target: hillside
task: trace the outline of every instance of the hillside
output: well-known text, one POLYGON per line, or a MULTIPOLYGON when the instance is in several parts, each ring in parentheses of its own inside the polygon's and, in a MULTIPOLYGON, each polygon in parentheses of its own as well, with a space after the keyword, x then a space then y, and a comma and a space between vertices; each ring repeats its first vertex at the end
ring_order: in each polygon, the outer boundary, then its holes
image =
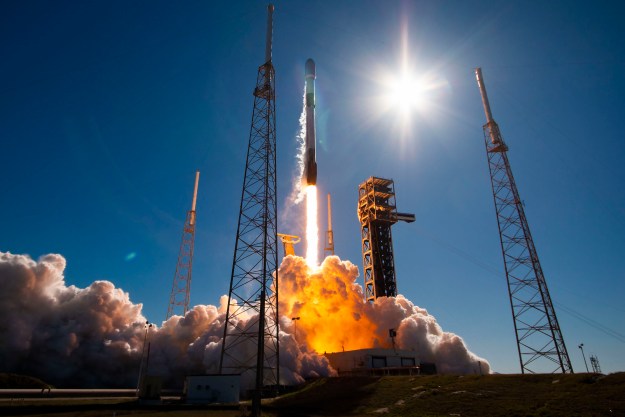
POLYGON ((37 378, 29 376, 9 373, 0 373, 0 389, 29 389, 48 388, 50 385, 37 378))
POLYGON ((332 378, 316 380, 300 391, 274 401, 266 411, 281 416, 303 417, 308 416, 400 416, 404 417, 419 416, 600 416, 625 416, 625 372, 606 376, 590 374, 558 375, 421 376, 409 377, 332 378))

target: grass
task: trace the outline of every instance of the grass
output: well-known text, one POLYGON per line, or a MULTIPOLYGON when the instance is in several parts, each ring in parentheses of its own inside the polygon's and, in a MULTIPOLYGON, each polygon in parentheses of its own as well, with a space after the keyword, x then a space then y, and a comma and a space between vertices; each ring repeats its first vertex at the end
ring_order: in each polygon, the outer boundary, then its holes
MULTIPOLYGON (((299 390, 274 400, 267 400, 263 406, 263 417, 318 417, 322 416, 381 417, 500 416, 538 417, 561 416, 625 416, 625 372, 606 376, 593 374, 555 375, 420 376, 323 378, 311 382, 299 390)), ((90 400, 77 398, 49 400, 26 399, 0 402, 0 416, 83 417, 123 416, 192 417, 208 416, 219 417, 240 417, 248 414, 245 407, 191 406, 176 404, 149 406, 138 404, 135 399, 104 399, 90 400)))
POLYGON ((460 416, 535 416, 539 417, 554 416, 608 416, 625 415, 625 372, 606 376, 584 374, 566 375, 512 375, 456 376, 383 377, 375 378, 335 378, 318 381, 309 389, 275 401, 271 405, 271 410, 277 416, 308 416, 312 415, 343 416, 396 416, 409 417, 460 416))

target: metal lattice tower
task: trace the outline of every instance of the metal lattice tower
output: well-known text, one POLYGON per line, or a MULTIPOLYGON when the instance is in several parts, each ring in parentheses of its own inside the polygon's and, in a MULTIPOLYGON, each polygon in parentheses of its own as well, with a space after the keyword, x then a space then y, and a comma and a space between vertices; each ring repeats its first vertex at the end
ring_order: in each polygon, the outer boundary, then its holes
POLYGON ((255 415, 259 413, 261 389, 265 386, 279 386, 278 297, 278 277, 277 273, 278 259, 276 179, 275 74, 271 59, 272 16, 273 6, 269 5, 268 12, 266 62, 259 67, 256 87, 254 91, 254 104, 234 254, 222 348, 219 367, 221 374, 242 374, 243 379, 254 377, 256 384, 252 410, 255 415))
POLYGON ((523 204, 516 186, 507 155, 508 148, 504 142, 497 124, 493 119, 480 68, 476 68, 475 72, 482 99, 487 121, 483 128, 487 155, 502 250, 520 362, 522 373, 572 373, 573 370, 539 260, 524 211, 523 204))
POLYGON ((596 355, 590 355, 590 360, 592 368, 594 373, 602 373, 601 370, 600 366, 599 361, 596 355))
POLYGON ((188 211, 183 230, 177 265, 174 277, 166 319, 176 314, 184 316, 189 309, 191 280, 192 276, 192 267, 194 244, 196 213, 195 209, 196 207, 197 193, 199 178, 199 171, 196 172, 194 191, 191 209, 188 211))
POLYGON ((372 301, 381 296, 393 297, 397 296, 397 289, 391 228, 398 220, 410 222, 415 220, 414 214, 397 213, 395 199, 394 184, 392 180, 375 177, 371 177, 359 185, 358 215, 361 226, 361 236, 363 260, 363 270, 365 289, 365 301, 372 301))

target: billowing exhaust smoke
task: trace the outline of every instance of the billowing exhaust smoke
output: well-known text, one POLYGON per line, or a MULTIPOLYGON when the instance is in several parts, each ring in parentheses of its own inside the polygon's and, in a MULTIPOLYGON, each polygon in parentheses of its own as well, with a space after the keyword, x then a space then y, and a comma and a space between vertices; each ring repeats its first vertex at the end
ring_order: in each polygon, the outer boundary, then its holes
MULTIPOLYGON (((60 254, 45 255, 36 262, 27 256, 0 252, 0 315, 3 319, 0 325, 0 372, 11 372, 36 376, 59 387, 118 387, 131 388, 137 385, 139 368, 146 331, 146 318, 141 314, 142 304, 132 304, 128 294, 107 281, 97 281, 83 289, 66 285, 62 276, 67 262, 60 254)), ((181 386, 185 375, 217 372, 221 348, 227 296, 222 296, 218 307, 211 305, 196 305, 184 317, 173 316, 159 327, 148 328, 147 341, 150 345, 149 374, 163 377, 166 386, 181 386)), ((281 379, 283 383, 294 384, 312 376, 330 376, 334 374, 326 359, 296 344, 290 334, 281 333, 281 379)))
POLYGON ((358 268, 349 261, 342 261, 336 256, 326 257, 319 269, 310 269, 302 258, 290 256, 285 258, 280 268, 280 313, 287 317, 300 317, 286 330, 297 334, 298 343, 319 353, 372 348, 393 348, 392 341, 389 337, 389 330, 394 329, 397 333, 395 348, 416 351, 421 362, 435 363, 439 373, 467 374, 479 372, 490 373, 490 367, 487 361, 470 352, 461 337, 442 330, 435 318, 424 309, 417 306, 403 296, 377 298, 374 304, 365 302, 362 288, 357 282, 358 268))
MULTIPOLYGON (((84 289, 65 285, 63 274, 67 261, 59 254, 46 255, 35 261, 27 256, 0 252, 0 371, 36 376, 59 387, 118 387, 131 388, 136 386, 146 329, 146 319, 141 313, 142 305, 132 303, 128 294, 107 281, 96 281, 84 289)), ((489 372, 488 363, 469 352, 460 337, 442 331, 432 316, 403 297, 378 299, 374 304, 364 303, 361 287, 356 283, 357 267, 336 257, 328 257, 320 267, 312 272, 302 257, 288 256, 280 268, 280 295, 281 331, 280 336, 281 384, 301 383, 306 377, 337 375, 322 353, 377 346, 388 347, 387 328, 397 328, 397 348, 416 350, 423 361, 434 362, 440 372, 473 373, 477 362, 481 360, 482 372, 489 372), (295 324, 290 319, 295 316, 302 318, 295 324)), ((148 374, 163 377, 165 386, 180 387, 186 374, 217 373, 227 298, 222 295, 219 306, 197 305, 184 316, 173 316, 159 327, 148 329, 147 341, 151 344, 148 374)))

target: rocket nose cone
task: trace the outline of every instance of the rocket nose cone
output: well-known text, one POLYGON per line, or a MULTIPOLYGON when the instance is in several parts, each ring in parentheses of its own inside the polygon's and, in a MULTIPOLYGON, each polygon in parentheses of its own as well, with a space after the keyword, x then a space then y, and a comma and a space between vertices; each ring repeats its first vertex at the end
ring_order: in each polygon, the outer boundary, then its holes
POLYGON ((314 79, 316 76, 316 68, 315 63, 312 59, 308 59, 305 64, 305 75, 308 76, 312 76, 314 79))

